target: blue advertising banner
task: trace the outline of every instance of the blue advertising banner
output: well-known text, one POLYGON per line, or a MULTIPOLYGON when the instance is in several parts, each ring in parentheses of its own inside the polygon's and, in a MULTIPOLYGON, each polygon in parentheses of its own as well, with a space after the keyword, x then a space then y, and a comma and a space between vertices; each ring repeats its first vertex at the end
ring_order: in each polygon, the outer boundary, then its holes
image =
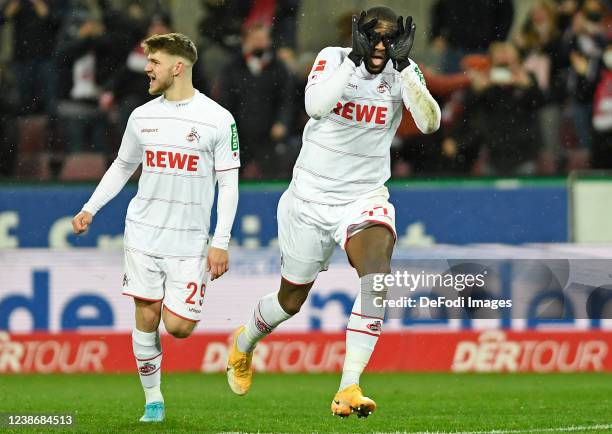
MULTIPOLYGON (((496 243, 511 244, 561 242, 567 241, 567 189, 563 183, 502 184, 498 182, 480 183, 421 183, 404 186, 394 184, 390 187, 391 201, 396 209, 396 221, 399 246, 441 244, 496 243)), ((125 214, 129 202, 136 192, 136 185, 129 185, 97 215, 91 228, 85 236, 73 236, 70 220, 88 199, 96 186, 92 185, 41 186, 0 186, 0 248, 23 247, 100 247, 107 248, 121 245, 125 214)), ((285 186, 280 185, 256 186, 250 185, 241 188, 237 217, 233 229, 233 240, 242 246, 255 247, 274 245, 277 237, 276 206, 285 186)), ((213 211, 211 228, 215 228, 215 216, 213 211)))

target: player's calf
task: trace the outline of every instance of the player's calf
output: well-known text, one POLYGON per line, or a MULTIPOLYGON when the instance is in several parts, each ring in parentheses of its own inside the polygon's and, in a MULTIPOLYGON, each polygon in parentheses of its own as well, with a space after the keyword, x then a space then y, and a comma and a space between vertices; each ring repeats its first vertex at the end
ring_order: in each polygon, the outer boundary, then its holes
POLYGON ((374 301, 379 298, 386 299, 386 290, 385 286, 377 287, 376 284, 384 274, 369 274, 361 278, 361 288, 350 315, 346 333, 346 352, 342 377, 339 389, 341 390, 353 384, 359 385, 360 376, 368 363, 382 330, 385 311, 384 306, 374 301))
POLYGON ((292 283, 283 278, 281 279, 281 286, 278 295, 278 301, 283 311, 292 316, 298 313, 306 300, 309 292, 314 282, 303 284, 298 284, 292 283))
MULTIPOLYGON (((288 311, 281 305, 279 292, 274 292, 261 298, 254 310, 253 314, 245 326, 241 327, 233 333, 232 344, 227 361, 227 376, 229 385, 232 391, 239 395, 245 395, 251 387, 252 379, 252 354, 257 342, 272 332, 276 326, 291 317, 292 313, 288 311)), ((313 284, 308 284, 306 289, 310 289, 313 284)), ((281 288, 285 285, 283 280, 281 288)), ((297 308, 301 305, 302 301, 297 308)))
POLYGON ((392 233, 384 226, 375 226, 366 229, 351 238, 347 246, 347 253, 352 263, 357 270, 360 277, 360 290, 353 306, 347 327, 346 338, 346 352, 342 377, 339 390, 343 390, 352 385, 359 385, 360 376, 368 363, 382 330, 385 313, 384 304, 380 303, 381 299, 386 299, 387 289, 384 284, 385 277, 390 271, 390 263, 394 240, 392 233))
MULTIPOLYGON (((237 347, 240 352, 251 353, 254 349, 257 342, 272 332, 277 326, 291 317, 294 311, 298 310, 306 296, 294 291, 296 298, 290 302, 288 311, 286 300, 289 297, 284 297, 286 282, 283 278, 281 285, 281 290, 278 292, 271 293, 261 298, 255 308, 252 316, 246 324, 243 332, 238 336, 237 343, 237 347)), ((299 285, 299 287, 306 288, 305 293, 307 295, 312 283, 305 285, 299 285)))
POLYGON ((138 372, 146 399, 145 412, 140 421, 146 422, 163 420, 164 415, 163 406, 164 400, 161 391, 161 377, 162 351, 158 328, 161 315, 161 302, 140 300, 135 298, 135 309, 136 325, 132 333, 132 344, 138 372))
POLYGON ((139 375, 145 396, 146 401, 144 414, 139 421, 144 422, 158 422, 163 420, 164 416, 164 400, 161 391, 161 377, 162 349, 158 330, 151 332, 144 332, 134 328, 132 335, 133 352, 135 357, 139 375))

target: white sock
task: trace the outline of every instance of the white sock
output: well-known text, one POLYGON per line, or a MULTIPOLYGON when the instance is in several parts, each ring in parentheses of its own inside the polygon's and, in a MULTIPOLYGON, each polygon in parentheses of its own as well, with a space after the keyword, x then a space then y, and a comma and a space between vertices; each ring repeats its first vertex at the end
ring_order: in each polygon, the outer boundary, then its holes
POLYGON ((160 391, 162 354, 161 345, 158 331, 146 333, 134 328, 132 335, 133 350, 136 361, 141 382, 145 393, 146 403, 157 402, 164 402, 163 397, 160 391))
POLYGON ((255 308, 253 314, 245 326, 245 330, 238 338, 237 346, 240 352, 252 352, 258 341, 269 334, 281 323, 293 316, 284 311, 278 300, 278 292, 274 292, 262 297, 255 308))
MULTIPOLYGON (((359 384, 360 376, 368 363, 382 330, 385 308, 376 306, 372 303, 373 297, 381 297, 386 298, 386 289, 379 291, 374 291, 374 281, 376 274, 371 274, 361 277, 361 290, 356 299, 348 322, 346 336, 346 351, 341 381, 339 391, 352 384, 359 384)), ((383 276, 385 274, 377 274, 383 276)))

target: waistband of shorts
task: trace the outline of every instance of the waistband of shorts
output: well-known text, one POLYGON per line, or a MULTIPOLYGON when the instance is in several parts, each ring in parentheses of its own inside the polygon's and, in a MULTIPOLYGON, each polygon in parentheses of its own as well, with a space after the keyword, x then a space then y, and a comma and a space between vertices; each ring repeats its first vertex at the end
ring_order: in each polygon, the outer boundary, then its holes
POLYGON ((389 197, 388 188, 384 185, 365 193, 360 195, 360 196, 350 200, 341 202, 326 202, 313 199, 302 196, 297 190, 294 184, 294 181, 292 180, 287 190, 292 196, 300 200, 308 203, 312 203, 317 205, 336 206, 346 206, 361 200, 369 199, 373 197, 384 196, 387 200, 389 197))
POLYGON ((169 258, 184 259, 203 258, 207 256, 208 252, 208 248, 209 244, 207 239, 206 245, 206 249, 202 254, 198 255, 179 255, 169 254, 157 252, 148 251, 126 245, 124 245, 124 250, 129 251, 136 252, 145 255, 158 258, 169 258))

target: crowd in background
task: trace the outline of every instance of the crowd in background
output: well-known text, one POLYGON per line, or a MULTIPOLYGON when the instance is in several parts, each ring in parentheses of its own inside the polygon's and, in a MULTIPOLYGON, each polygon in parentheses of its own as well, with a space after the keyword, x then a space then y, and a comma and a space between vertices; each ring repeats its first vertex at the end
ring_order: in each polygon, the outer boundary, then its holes
MULTIPOLYGON (((438 133, 423 136, 406 111, 391 151, 394 177, 468 175, 514 176, 563 174, 575 169, 612 169, 612 30, 609 6, 605 0, 536 0, 516 34, 510 35, 515 13, 513 0, 436 0, 431 10, 428 43, 437 61, 419 62, 431 91, 443 110, 443 123, 438 133)), ((150 99, 143 69, 147 59, 139 43, 147 36, 181 30, 174 27, 168 10, 160 9, 157 2, 132 1, 125 10, 116 10, 105 0, 97 0, 95 8, 73 0, 5 0, 0 11, 0 25, 13 22, 12 61, 0 75, 0 177, 27 179, 97 179, 116 154, 130 111, 150 99)), ((204 9, 204 17, 199 26, 199 59, 194 68, 194 85, 233 113, 239 127, 243 179, 288 179, 301 144, 301 134, 308 119, 303 107, 304 86, 317 53, 299 52, 296 40, 301 0, 204 0, 194 4, 204 9)), ((350 12, 338 18, 338 37, 326 45, 350 46, 350 12)))
POLYGON ((437 70, 430 70, 430 74, 443 82, 451 80, 458 73, 454 89, 444 95, 432 88, 442 105, 444 114, 443 127, 428 149, 420 147, 415 137, 409 145, 403 144, 404 159, 411 169, 423 173, 432 171, 502 176, 511 175, 546 175, 566 173, 572 170, 612 168, 612 34, 608 4, 603 0, 536 0, 515 36, 509 36, 513 14, 513 0, 456 2, 452 0, 438 0, 432 12, 431 43, 434 49, 441 53, 442 60, 437 70), (415 164, 422 154, 428 154, 415 164))

